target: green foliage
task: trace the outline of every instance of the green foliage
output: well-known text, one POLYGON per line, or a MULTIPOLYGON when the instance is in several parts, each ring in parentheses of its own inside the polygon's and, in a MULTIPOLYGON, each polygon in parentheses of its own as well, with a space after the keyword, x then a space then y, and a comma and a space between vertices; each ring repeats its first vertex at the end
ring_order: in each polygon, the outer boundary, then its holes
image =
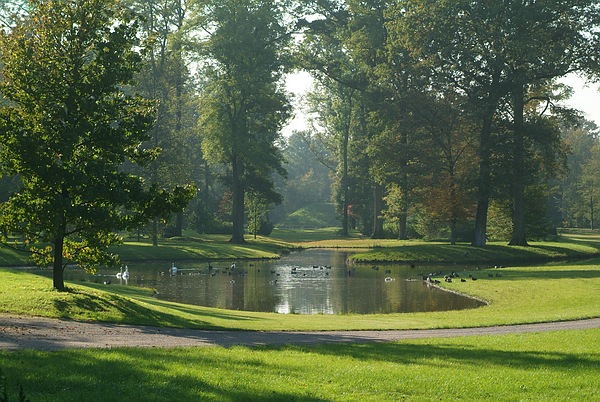
POLYGON ((244 220, 244 195, 247 190, 259 193, 269 202, 281 203, 280 195, 275 192, 272 173, 277 172, 285 176, 281 151, 276 145, 282 128, 290 113, 288 100, 279 83, 286 64, 286 52, 289 41, 283 17, 286 2, 226 0, 222 1, 194 2, 197 17, 208 34, 200 47, 200 55, 203 61, 204 84, 200 99, 200 126, 203 155, 211 165, 224 164, 229 169, 227 183, 232 188, 232 242, 243 242, 244 220))
POLYGON ((157 150, 141 148, 154 121, 155 104, 131 92, 130 85, 141 61, 137 36, 138 27, 131 15, 111 0, 96 0, 89 2, 79 1, 31 2, 30 14, 19 21, 15 28, 0 35, 0 53, 3 65, 0 92, 8 100, 0 109, 0 156, 3 174, 19 175, 22 185, 2 206, 1 227, 5 242, 9 233, 23 234, 22 246, 32 250, 36 262, 42 265, 53 262, 56 288, 63 289, 63 257, 69 263, 76 263, 91 270, 98 265, 116 265, 119 257, 103 251, 121 240, 114 232, 121 229, 132 228, 156 216, 164 216, 175 210, 181 210, 193 192, 192 188, 178 188, 172 194, 155 186, 148 187, 140 178, 121 171, 124 161, 145 165, 156 156, 157 150))

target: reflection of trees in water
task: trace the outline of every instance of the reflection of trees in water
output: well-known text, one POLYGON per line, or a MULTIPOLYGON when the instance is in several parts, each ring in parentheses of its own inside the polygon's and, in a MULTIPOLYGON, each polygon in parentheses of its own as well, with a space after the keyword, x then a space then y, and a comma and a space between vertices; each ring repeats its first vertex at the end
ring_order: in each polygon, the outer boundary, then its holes
MULTIPOLYGON (((212 262, 213 270, 209 271, 206 262, 178 262, 178 274, 174 276, 165 274, 165 264, 130 264, 130 285, 156 288, 161 299, 190 304, 238 310, 306 314, 339 314, 354 313, 361 314, 452 310, 478 307, 481 303, 469 298, 429 286, 421 279, 419 270, 405 265, 385 265, 376 270, 371 265, 363 264, 346 265, 346 261, 351 252, 340 250, 319 250, 315 249, 291 254, 279 260, 253 261, 238 261, 234 270, 230 269, 231 261, 212 262)), ((94 277, 77 269, 69 269, 67 274, 70 280, 90 280, 102 283, 103 275, 115 273, 98 272, 98 276, 94 277)), ((448 267, 426 267, 427 272, 444 270, 448 267)))

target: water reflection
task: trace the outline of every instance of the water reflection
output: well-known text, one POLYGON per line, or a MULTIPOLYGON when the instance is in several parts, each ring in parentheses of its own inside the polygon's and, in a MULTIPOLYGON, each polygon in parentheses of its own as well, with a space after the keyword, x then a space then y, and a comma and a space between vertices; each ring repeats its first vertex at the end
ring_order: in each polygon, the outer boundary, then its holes
POLYGON ((439 290, 421 280, 418 268, 398 265, 387 265, 378 269, 368 265, 347 266, 348 251, 330 250, 308 250, 293 254, 276 261, 242 261, 233 265, 229 262, 179 262, 175 273, 171 263, 132 265, 128 268, 129 278, 116 278, 116 272, 100 271, 94 278, 78 269, 69 269, 64 273, 67 280, 92 280, 100 282, 112 279, 112 283, 119 283, 154 288, 158 293, 157 298, 189 304, 238 310, 306 314, 342 314, 351 313, 362 314, 454 310, 482 306, 481 302, 452 293, 439 290))

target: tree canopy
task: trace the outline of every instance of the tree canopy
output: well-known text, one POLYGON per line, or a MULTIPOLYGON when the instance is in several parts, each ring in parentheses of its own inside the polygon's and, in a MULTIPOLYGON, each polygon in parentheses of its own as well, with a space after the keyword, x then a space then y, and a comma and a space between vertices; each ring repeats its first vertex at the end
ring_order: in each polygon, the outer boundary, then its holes
POLYGON ((117 231, 132 228, 156 216, 162 216, 183 208, 193 190, 179 187, 170 192, 148 185, 139 177, 123 172, 121 166, 126 160, 144 166, 156 156, 157 150, 141 148, 154 122, 155 106, 153 101, 142 98, 131 91, 134 73, 139 69, 141 60, 137 35, 138 27, 132 15, 112 0, 42 1, 30 1, 29 15, 20 19, 14 28, 0 37, 0 54, 2 65, 2 78, 0 90, 5 100, 0 109, 0 161, 3 174, 19 176, 20 186, 1 207, 0 226, 4 242, 13 234, 21 234, 16 243, 30 248, 38 264, 53 264, 54 288, 64 290, 63 271, 67 263, 74 263, 90 270, 101 264, 114 265, 119 263, 118 256, 106 251, 110 246, 120 242, 117 231))

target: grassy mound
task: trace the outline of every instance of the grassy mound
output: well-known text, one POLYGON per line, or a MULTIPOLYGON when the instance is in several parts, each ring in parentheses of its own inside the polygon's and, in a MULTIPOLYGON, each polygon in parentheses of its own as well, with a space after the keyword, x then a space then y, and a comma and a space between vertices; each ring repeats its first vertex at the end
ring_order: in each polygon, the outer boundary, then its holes
POLYGON ((335 209, 335 204, 331 203, 314 203, 298 210, 291 214, 282 221, 279 226, 289 228, 324 228, 328 227, 339 226, 335 209))

